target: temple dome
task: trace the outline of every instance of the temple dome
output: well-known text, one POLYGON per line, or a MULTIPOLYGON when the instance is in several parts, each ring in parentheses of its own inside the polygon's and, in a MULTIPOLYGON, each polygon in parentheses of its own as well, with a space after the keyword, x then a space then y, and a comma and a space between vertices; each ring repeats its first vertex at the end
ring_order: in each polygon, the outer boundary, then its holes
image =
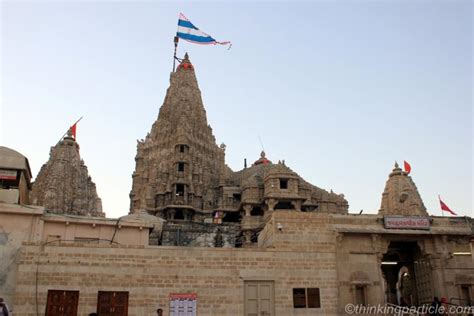
POLYGON ((31 177, 31 172, 28 160, 25 156, 18 152, 8 147, 0 146, 0 168, 9 169, 19 170, 23 170, 27 173, 28 177, 29 175, 28 182, 31 177))
POLYGON ((254 165, 265 164, 271 164, 272 162, 266 158, 266 154, 265 151, 262 150, 261 155, 260 153, 260 158, 254 162, 254 165))

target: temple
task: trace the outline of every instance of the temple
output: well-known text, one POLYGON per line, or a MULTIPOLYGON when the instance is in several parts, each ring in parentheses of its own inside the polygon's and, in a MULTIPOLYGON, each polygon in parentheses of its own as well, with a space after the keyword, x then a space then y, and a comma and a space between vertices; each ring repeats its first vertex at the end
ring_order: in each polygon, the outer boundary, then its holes
POLYGON ((387 181, 380 195, 372 198, 381 201, 380 210, 369 210, 369 214, 351 214, 344 195, 325 190, 307 182, 277 157, 268 157, 263 150, 251 165, 237 171, 231 170, 225 163, 225 144, 218 145, 207 120, 194 68, 187 54, 170 78, 170 84, 157 119, 146 137, 138 141, 130 195, 130 212, 118 218, 105 218, 96 188, 79 153, 79 145, 70 133, 51 149, 50 157, 34 180, 27 157, 10 148, 0 146, 0 294, 13 308, 16 315, 87 315, 95 312, 99 315, 131 316, 154 315, 159 308, 169 316, 222 315, 268 316, 283 315, 345 315, 349 313, 376 314, 369 307, 389 308, 385 314, 421 315, 437 296, 446 307, 470 315, 474 296, 474 220, 470 217, 433 216, 433 210, 427 210, 413 178, 397 165, 387 167, 387 181), (393 309, 412 306, 417 312, 393 309))
MULTIPOLYGON (((149 213, 167 220, 164 230, 164 244, 177 244, 167 229, 174 231, 181 227, 181 239, 186 245, 186 232, 199 230, 199 234, 209 233, 215 234, 216 225, 201 225, 208 223, 222 223, 220 230, 224 229, 230 244, 235 236, 237 245, 249 246, 252 242, 256 243, 256 236, 276 208, 306 212, 324 212, 344 214, 348 212, 348 204, 343 195, 323 190, 306 182, 283 162, 273 163, 262 152, 260 157, 251 167, 235 172, 225 164, 225 144, 217 145, 211 128, 208 123, 196 77, 194 67, 186 54, 176 71, 171 74, 170 84, 157 119, 145 139, 137 142, 136 168, 132 176, 133 184, 130 196, 131 202, 130 213, 145 210, 149 213)), ((195 240, 191 245, 197 245, 195 240)))
POLYGON ((52 213, 106 217, 102 210, 102 204, 96 190, 96 186, 89 175, 87 167, 84 163, 80 156, 79 146, 69 130, 67 135, 58 144, 51 148, 49 160, 42 167, 33 184, 33 188, 30 195, 30 199, 33 205, 38 205, 43 206, 52 213))

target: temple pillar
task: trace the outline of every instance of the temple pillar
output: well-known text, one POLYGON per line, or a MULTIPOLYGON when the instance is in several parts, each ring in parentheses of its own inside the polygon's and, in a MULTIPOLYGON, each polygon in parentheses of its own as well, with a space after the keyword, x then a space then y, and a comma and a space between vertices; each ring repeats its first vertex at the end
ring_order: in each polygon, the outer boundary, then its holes
POLYGON ((291 203, 296 211, 301 211, 301 209, 302 201, 300 200, 294 200, 296 201, 291 201, 291 203))
POLYGON ((265 202, 268 208, 268 211, 272 212, 273 210, 274 212, 274 207, 278 204, 278 200, 274 199, 270 198, 272 199, 267 199, 265 202))
POLYGON ((252 231, 248 230, 243 232, 244 238, 244 244, 248 245, 252 243, 251 239, 252 235, 252 231))
POLYGON ((243 208, 245 212, 245 216, 251 216, 251 212, 253 208, 253 206, 248 204, 247 204, 243 206, 243 208))
POLYGON ((167 212, 167 219, 169 220, 173 220, 176 212, 176 210, 172 209, 168 209, 167 212))
POLYGON ((447 294, 445 287, 443 264, 444 261, 441 255, 433 255, 429 257, 429 260, 432 272, 432 279, 433 295, 439 297, 445 297, 447 294))
POLYGON ((378 282, 373 282, 378 285, 381 290, 377 292, 379 297, 374 297, 372 304, 385 304, 389 302, 388 284, 385 276, 382 270, 382 263, 385 253, 387 253, 390 241, 384 238, 378 234, 371 234, 371 240, 372 250, 374 253, 376 261, 376 264, 378 268, 378 282))

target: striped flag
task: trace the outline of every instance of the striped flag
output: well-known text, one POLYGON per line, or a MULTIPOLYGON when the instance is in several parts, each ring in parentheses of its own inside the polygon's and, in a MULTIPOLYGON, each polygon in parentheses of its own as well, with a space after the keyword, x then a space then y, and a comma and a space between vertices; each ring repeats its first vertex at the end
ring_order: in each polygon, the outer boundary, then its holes
POLYGON ((181 13, 180 14, 178 24, 177 37, 193 43, 205 45, 214 45, 218 44, 223 45, 231 45, 231 41, 219 42, 213 38, 199 29, 193 24, 181 13))

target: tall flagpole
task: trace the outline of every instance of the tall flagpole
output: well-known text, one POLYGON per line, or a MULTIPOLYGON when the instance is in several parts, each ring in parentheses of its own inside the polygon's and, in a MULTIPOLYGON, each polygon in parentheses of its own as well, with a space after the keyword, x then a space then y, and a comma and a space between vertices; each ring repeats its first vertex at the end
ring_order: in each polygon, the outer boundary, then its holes
POLYGON ((444 211, 442 207, 441 206, 441 202, 440 195, 438 195, 440 205, 442 213, 442 217, 444 217, 444 211))
POLYGON ((173 65, 173 73, 175 70, 175 65, 177 50, 178 43, 179 39, 178 36, 175 36, 174 39, 174 48, 173 65))
POLYGON ((177 52, 177 48, 179 40, 178 36, 179 26, 179 21, 181 14, 181 12, 178 18, 178 22, 176 34, 174 38, 174 48, 173 65, 173 73, 175 70, 175 62, 177 58, 176 56, 177 52))

